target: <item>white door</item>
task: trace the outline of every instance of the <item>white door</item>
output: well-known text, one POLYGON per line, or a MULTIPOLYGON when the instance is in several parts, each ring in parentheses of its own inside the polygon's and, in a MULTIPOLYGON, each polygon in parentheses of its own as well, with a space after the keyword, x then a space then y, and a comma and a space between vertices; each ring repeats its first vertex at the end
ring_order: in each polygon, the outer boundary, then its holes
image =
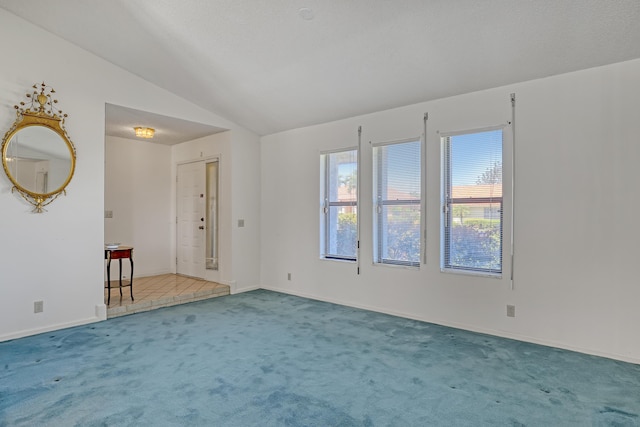
POLYGON ((206 179, 204 162, 195 162, 191 163, 178 165, 177 174, 177 273, 184 275, 200 278, 205 278, 205 191, 206 179))

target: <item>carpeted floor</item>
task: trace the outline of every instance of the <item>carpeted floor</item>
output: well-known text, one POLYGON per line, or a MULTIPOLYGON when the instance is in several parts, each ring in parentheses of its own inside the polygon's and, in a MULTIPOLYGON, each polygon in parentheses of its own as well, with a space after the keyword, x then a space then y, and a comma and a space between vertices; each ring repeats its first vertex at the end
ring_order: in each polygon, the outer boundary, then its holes
POLYGON ((640 366, 586 355, 473 333, 266 291, 257 291, 131 315, 98 323, 0 343, 0 426, 483 426, 640 426, 640 366))

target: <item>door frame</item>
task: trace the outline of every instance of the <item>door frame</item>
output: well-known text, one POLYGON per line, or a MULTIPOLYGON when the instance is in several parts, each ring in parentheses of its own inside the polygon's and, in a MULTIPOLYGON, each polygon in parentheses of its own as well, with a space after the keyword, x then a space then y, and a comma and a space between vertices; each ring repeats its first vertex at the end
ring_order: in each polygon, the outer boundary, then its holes
POLYGON ((225 202, 223 194, 223 163, 221 154, 215 154, 209 156, 186 160, 179 161, 175 163, 175 171, 173 184, 175 185, 174 198, 175 203, 173 225, 175 228, 173 243, 174 248, 173 265, 173 269, 177 274, 178 254, 178 220, 179 216, 178 193, 178 187, 177 183, 178 177, 178 167, 182 165, 201 162, 205 165, 210 162, 218 161, 218 237, 218 270, 205 269, 204 280, 222 283, 224 258, 222 247, 224 240, 220 237, 226 233, 222 233, 223 223, 221 220, 222 214, 222 207, 225 202))

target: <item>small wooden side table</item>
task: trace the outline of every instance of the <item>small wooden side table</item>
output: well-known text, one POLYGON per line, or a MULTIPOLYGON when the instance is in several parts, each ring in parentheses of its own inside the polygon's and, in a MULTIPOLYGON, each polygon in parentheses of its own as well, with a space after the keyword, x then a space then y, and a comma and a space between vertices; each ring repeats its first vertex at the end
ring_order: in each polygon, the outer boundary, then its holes
POLYGON ((132 255, 133 253, 133 247, 127 246, 119 246, 115 249, 105 249, 105 258, 107 261, 107 279, 108 297, 107 306, 110 302, 111 290, 110 270, 111 264, 111 260, 118 259, 119 263, 119 287, 120 295, 122 298, 122 287, 130 287, 131 299, 134 300, 133 293, 133 285, 132 287, 134 264, 132 255), (131 275, 129 284, 122 285, 122 260, 127 258, 130 260, 131 270, 131 275))

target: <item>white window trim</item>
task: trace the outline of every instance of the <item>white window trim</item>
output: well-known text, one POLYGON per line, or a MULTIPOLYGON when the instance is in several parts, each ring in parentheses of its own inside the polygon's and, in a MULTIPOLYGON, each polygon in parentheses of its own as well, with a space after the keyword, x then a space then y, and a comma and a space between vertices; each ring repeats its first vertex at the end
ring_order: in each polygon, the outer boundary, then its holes
MULTIPOLYGON (((501 272, 493 272, 469 269, 445 267, 445 214, 446 201, 445 184, 446 162, 444 154, 444 144, 441 140, 444 138, 475 133, 489 132, 496 130, 502 130, 502 149, 503 167, 504 169, 505 150, 507 142, 505 129, 510 127, 511 123, 507 123, 492 126, 462 130, 448 131, 437 131, 441 151, 440 160, 441 173, 440 180, 440 269, 441 273, 480 277, 484 277, 498 279, 502 279, 505 273, 505 223, 507 202, 504 191, 505 185, 505 177, 503 174, 502 219, 502 229, 501 272)), ((513 182, 513 176, 510 176, 510 181, 513 182)))
POLYGON ((354 263, 358 262, 358 251, 357 249, 355 257, 342 257, 334 255, 328 255, 327 246, 329 241, 328 218, 328 210, 331 205, 328 201, 329 176, 327 156, 332 154, 350 151, 356 151, 356 155, 358 181, 356 191, 356 201, 344 206, 354 206, 357 212, 356 221, 356 229, 359 230, 360 218, 360 210, 359 206, 360 196, 360 150, 358 146, 349 146, 351 147, 339 148, 330 150, 320 151, 321 167, 320 192, 319 196, 320 208, 320 256, 320 260, 354 263))
POLYGON ((376 148, 381 147, 414 142, 419 142, 421 151, 420 158, 420 200, 405 204, 414 205, 419 205, 420 209, 420 252, 418 262, 414 263, 407 262, 379 261, 379 222, 378 218, 379 214, 378 210, 379 206, 377 198, 377 188, 378 184, 376 179, 377 173, 377 165, 373 164, 374 156, 372 156, 372 239, 373 243, 372 248, 372 257, 374 266, 382 266, 395 268, 416 269, 420 269, 424 255, 426 250, 423 237, 427 232, 424 230, 426 222, 424 214, 425 208, 425 189, 424 180, 426 164, 425 160, 425 142, 422 136, 381 142, 371 143, 372 150, 376 148))

